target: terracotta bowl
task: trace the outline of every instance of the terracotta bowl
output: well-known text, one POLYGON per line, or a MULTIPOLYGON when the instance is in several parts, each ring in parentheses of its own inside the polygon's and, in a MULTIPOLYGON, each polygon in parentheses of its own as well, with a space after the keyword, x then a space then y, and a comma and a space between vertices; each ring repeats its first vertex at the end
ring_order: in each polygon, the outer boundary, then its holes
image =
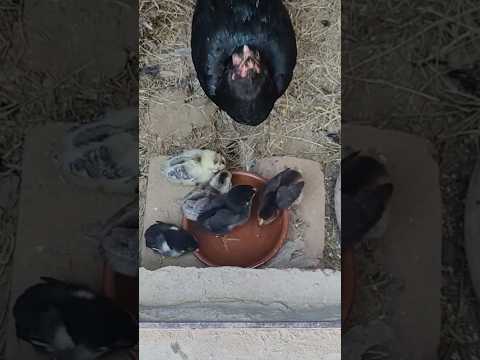
POLYGON ((354 299, 356 283, 355 275, 354 258, 352 248, 348 248, 342 252, 342 256, 341 261, 342 261, 341 284, 341 298, 342 324, 342 328, 347 325, 351 309, 354 299))
POLYGON ((139 289, 138 282, 138 277, 133 277, 114 272, 108 265, 105 265, 104 278, 104 291, 105 295, 113 299, 130 313, 136 319, 138 315, 138 293, 139 289))
MULTIPOLYGON (((232 232, 222 237, 217 237, 206 230, 196 223, 183 218, 182 223, 183 228, 190 232, 199 242, 199 247, 195 253, 198 259, 209 266, 234 266, 248 268, 253 268, 261 266, 273 258, 280 249, 286 239, 288 231, 288 211, 282 211, 279 217, 271 223, 260 227, 257 221, 257 215, 259 204, 259 191, 254 198, 251 216, 247 223, 234 229, 232 232)), ((232 181, 233 185, 237 185, 242 184, 251 185, 258 189, 262 187, 266 180, 252 173, 240 171, 232 171, 232 181)))
MULTIPOLYGON (((138 321, 138 305, 139 281, 138 277, 127 276, 116 272, 105 262, 103 273, 103 289, 104 295, 112 299, 129 312, 134 319, 138 321)), ((138 353, 133 349, 128 352, 129 356, 132 360, 138 360, 138 353)))

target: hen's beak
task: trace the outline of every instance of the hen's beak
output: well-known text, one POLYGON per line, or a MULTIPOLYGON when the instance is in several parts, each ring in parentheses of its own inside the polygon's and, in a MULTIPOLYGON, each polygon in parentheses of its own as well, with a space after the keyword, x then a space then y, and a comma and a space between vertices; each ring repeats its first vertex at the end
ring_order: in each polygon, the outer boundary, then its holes
POLYGON ((246 45, 244 45, 243 48, 243 58, 246 59, 250 58, 254 58, 255 56, 254 52, 246 45))
POLYGON ((261 70, 260 60, 258 52, 253 51, 246 45, 244 45, 241 54, 233 54, 232 59, 233 64, 236 69, 235 73, 232 75, 232 79, 243 78, 247 77, 248 73, 252 70, 258 74, 261 70))

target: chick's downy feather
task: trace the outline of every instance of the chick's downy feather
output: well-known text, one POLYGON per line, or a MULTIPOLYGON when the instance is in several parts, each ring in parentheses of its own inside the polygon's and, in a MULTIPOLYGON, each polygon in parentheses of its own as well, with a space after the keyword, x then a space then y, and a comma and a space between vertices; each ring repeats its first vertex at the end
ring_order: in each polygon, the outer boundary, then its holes
POLYGON ((302 193, 305 183, 300 172, 289 168, 287 168, 276 175, 267 182, 262 190, 258 215, 260 224, 269 223, 273 221, 278 215, 280 210, 287 209, 299 199, 302 193))
POLYGON ((218 235, 224 235, 231 231, 235 228, 247 222, 250 216, 253 199, 256 191, 251 185, 236 185, 226 194, 219 194, 211 200, 204 210, 198 217, 198 223, 202 225, 206 230, 218 235))
POLYGON ((346 194, 342 194, 342 221, 344 226, 341 231, 342 246, 349 246, 359 241, 378 223, 386 209, 387 204, 393 192, 393 184, 382 184, 373 189, 369 189, 361 190, 354 195, 346 194))
POLYGON ((394 189, 393 184, 389 181, 389 177, 384 164, 372 156, 362 155, 358 152, 354 152, 342 160, 341 206, 341 220, 342 226, 341 233, 342 247, 347 247, 359 242, 378 224, 383 217, 386 210, 394 189))
POLYGON ((204 211, 218 194, 225 194, 232 188, 231 179, 232 176, 230 172, 224 170, 216 174, 207 185, 199 189, 195 189, 185 196, 182 206, 183 213, 186 218, 192 221, 197 221, 199 214, 204 211))
POLYGON ((189 252, 194 251, 198 246, 197 242, 191 234, 175 225, 158 221, 149 227, 145 232, 145 238, 146 246, 158 254, 168 257, 177 257, 189 252))
POLYGON ((210 150, 189 150, 171 158, 167 161, 164 172, 168 180, 172 182, 188 185, 195 185, 208 183, 214 175, 225 168, 225 159, 219 154, 210 150))

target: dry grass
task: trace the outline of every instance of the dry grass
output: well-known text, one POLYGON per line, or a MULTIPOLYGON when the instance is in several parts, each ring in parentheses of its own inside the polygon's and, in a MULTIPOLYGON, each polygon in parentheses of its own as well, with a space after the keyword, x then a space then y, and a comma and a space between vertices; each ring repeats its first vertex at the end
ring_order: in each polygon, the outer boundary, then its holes
MULTIPOLYGON (((196 129, 191 134, 178 138, 158 138, 150 129, 147 116, 150 104, 165 102, 158 94, 162 91, 180 89, 185 95, 186 102, 205 97, 197 81, 190 55, 190 30, 194 4, 193 0, 181 2, 170 0, 165 1, 143 0, 140 4, 140 68, 147 66, 156 66, 159 72, 157 76, 142 76, 140 80, 140 101, 142 112, 140 143, 143 186, 145 186, 149 159, 160 154, 171 154, 192 147, 215 149, 225 155, 231 167, 247 168, 251 160, 274 155, 292 155, 318 161, 324 165, 338 162, 340 155, 340 146, 329 139, 325 134, 339 132, 341 122, 340 113, 340 1, 334 0, 319 1, 315 0, 286 1, 294 24, 299 49, 298 62, 292 83, 286 93, 277 103, 268 121, 257 127, 247 127, 235 123, 219 110, 212 116, 210 125, 196 129)), ((330 259, 330 266, 339 267, 339 255, 332 217, 329 222, 329 233, 326 252, 330 259)))

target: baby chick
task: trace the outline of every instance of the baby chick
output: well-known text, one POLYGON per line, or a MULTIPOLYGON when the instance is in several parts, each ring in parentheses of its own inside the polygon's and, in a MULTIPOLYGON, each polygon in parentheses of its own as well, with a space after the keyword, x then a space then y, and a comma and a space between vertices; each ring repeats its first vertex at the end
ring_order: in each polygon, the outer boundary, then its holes
POLYGON ((90 359, 95 359, 108 352, 123 348, 130 348, 136 345, 138 336, 137 324, 129 314, 109 299, 95 293, 86 287, 70 284, 51 278, 42 277, 43 282, 30 287, 17 298, 13 310, 17 337, 32 344, 36 350, 45 352, 57 359, 85 360, 90 359))
POLYGON ((238 226, 242 225, 247 222, 250 216, 253 199, 256 192, 255 188, 249 185, 236 185, 227 194, 219 194, 213 198, 199 215, 197 220, 199 224, 207 230, 217 235, 224 235, 228 233, 238 226))
POLYGON ((186 218, 192 221, 197 221, 199 215, 218 194, 225 194, 231 189, 232 185, 231 181, 232 175, 229 171, 223 170, 215 175, 206 186, 200 189, 197 189, 187 194, 183 201, 182 208, 183 213, 186 218))
POLYGON ((226 165, 226 162, 222 155, 210 150, 189 150, 171 158, 167 161, 164 173, 168 180, 174 183, 179 183, 185 185, 196 185, 208 183, 213 176, 220 171, 225 169, 226 165))
POLYGON ((298 171, 287 168, 275 176, 266 183, 262 191, 258 216, 259 224, 260 226, 271 223, 278 217, 280 210, 289 208, 300 196, 305 184, 302 175, 298 171))
POLYGON ((138 262, 139 249, 138 242, 139 237, 138 210, 138 195, 132 201, 127 204, 111 217, 103 223, 100 229, 96 235, 96 237, 100 243, 100 251, 108 263, 115 272, 128 276, 137 276, 139 267, 138 262))
POLYGON ((383 216, 393 192, 393 186, 389 181, 387 172, 385 166, 379 161, 371 156, 363 155, 359 155, 360 152, 355 152, 348 156, 342 161, 341 206, 342 222, 341 235, 342 247, 348 247, 360 241, 379 223, 383 216))
POLYGON ((452 79, 457 88, 469 94, 476 96, 480 96, 480 63, 476 63, 470 65, 470 66, 452 70, 447 73, 447 76, 452 79))
POLYGON ((210 181, 208 185, 210 188, 214 189, 219 192, 219 193, 224 194, 228 193, 232 187, 232 173, 227 170, 223 170, 216 174, 210 181))
POLYGON ((68 130, 65 137, 62 164, 64 174, 73 182, 81 186, 100 188, 110 192, 133 193, 137 190, 138 160, 138 111, 134 108, 129 108, 117 111, 110 111, 104 114, 99 121, 74 127, 68 130))
POLYGON ((147 229, 145 233, 146 246, 155 252, 167 257, 178 257, 188 252, 192 252, 198 248, 198 243, 192 235, 186 231, 174 225, 161 222, 156 222, 147 229))

